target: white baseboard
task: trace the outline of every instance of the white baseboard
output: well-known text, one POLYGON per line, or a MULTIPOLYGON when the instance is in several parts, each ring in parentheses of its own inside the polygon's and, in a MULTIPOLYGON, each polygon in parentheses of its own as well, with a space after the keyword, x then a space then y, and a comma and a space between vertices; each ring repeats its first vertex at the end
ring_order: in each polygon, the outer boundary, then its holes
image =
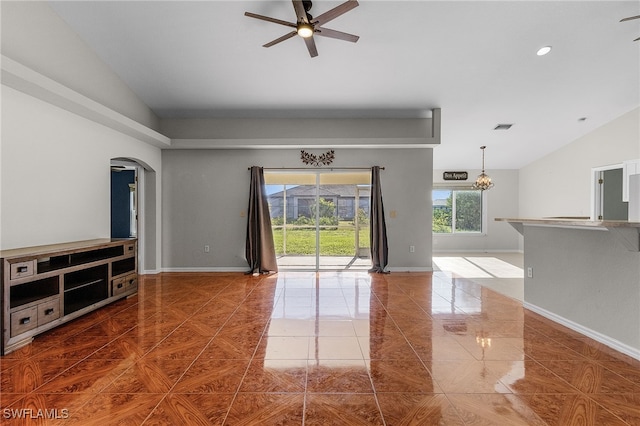
POLYGON ((169 267, 167 268, 162 268, 162 272, 248 272, 248 267, 169 267))
POLYGON ((436 256, 440 254, 455 253, 488 253, 486 254, 497 253, 506 254, 511 253, 524 254, 524 250, 515 249, 513 250, 496 250, 490 249, 492 250, 482 249, 446 249, 438 250, 434 249, 432 253, 433 256, 436 256))
MULTIPOLYGON (((248 267, 168 267, 157 270, 146 270, 142 273, 153 275, 163 272, 248 272, 248 267)), ((404 267, 400 266, 396 267, 387 268, 389 272, 433 272, 433 267, 404 267)), ((341 272, 366 272, 366 270, 345 270, 341 272)), ((333 270, 325 270, 328 272, 337 272, 333 270)), ((286 273, 286 270, 281 271, 286 273)), ((297 271, 293 270, 291 271, 295 272, 297 271)), ((319 271, 323 273, 323 270, 319 271)))
POLYGON ((396 267, 391 267, 386 269, 390 272, 433 272, 433 268, 431 267, 405 267, 400 266, 396 267))
POLYGON ((532 304, 526 302, 522 302, 524 307, 553 321, 567 327, 584 335, 617 351, 627 355, 635 359, 640 360, 640 348, 635 348, 603 334, 586 327, 532 304))

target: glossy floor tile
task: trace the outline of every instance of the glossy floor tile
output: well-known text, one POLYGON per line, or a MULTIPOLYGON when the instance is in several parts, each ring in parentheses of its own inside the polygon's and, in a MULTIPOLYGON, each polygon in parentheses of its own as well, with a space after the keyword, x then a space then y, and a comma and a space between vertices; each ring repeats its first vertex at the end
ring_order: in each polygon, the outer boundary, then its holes
MULTIPOLYGON (((140 277, 139 294, 108 306, 40 336, 29 345, 0 358, 0 410, 1 424, 102 425, 613 425, 640 425, 640 362, 524 309, 520 301, 485 286, 490 277, 466 278, 447 270, 428 273, 369 274, 365 272, 282 272, 276 275, 255 277, 237 273, 170 273, 140 277)), ((471 274, 478 268, 498 274, 500 287, 508 284, 514 269, 484 258, 444 261, 471 274)))

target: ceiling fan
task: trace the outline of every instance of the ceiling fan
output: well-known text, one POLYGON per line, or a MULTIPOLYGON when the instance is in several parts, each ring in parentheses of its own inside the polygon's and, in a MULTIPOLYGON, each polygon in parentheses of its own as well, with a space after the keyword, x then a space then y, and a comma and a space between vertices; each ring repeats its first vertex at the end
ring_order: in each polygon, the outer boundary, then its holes
POLYGON ((285 21, 249 12, 244 12, 246 16, 294 28, 295 30, 280 37, 268 43, 263 45, 263 47, 270 47, 274 45, 298 35, 304 39, 307 48, 311 57, 316 57, 318 54, 314 39, 314 36, 322 36, 356 43, 360 37, 358 36, 326 28, 323 25, 360 5, 357 0, 349 0, 334 8, 314 18, 309 12, 313 3, 309 0, 292 0, 293 5, 297 18, 295 23, 285 21))
MULTIPOLYGON (((634 16, 621 19, 620 22, 631 21, 629 20, 639 19, 640 17, 640 15, 636 15, 638 16, 634 16)), ((636 41, 640 40, 640 37, 637 38, 632 41, 636 41)))

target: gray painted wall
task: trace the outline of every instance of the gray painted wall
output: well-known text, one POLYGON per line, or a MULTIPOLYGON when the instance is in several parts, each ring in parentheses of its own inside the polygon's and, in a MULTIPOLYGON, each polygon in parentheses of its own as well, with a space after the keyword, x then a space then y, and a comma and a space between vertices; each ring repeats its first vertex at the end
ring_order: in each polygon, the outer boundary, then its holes
MULTIPOLYGON (((271 168, 290 167, 310 168, 300 163, 300 149, 262 150, 163 150, 162 155, 163 172, 162 176, 163 200, 162 223, 163 247, 162 262, 163 268, 171 270, 244 270, 248 267, 244 257, 249 180, 248 167, 255 165, 271 168), (210 253, 204 253, 204 245, 211 245, 210 253)), ((333 167, 370 167, 374 165, 386 166, 381 175, 390 250, 390 270, 431 270, 431 222, 432 149, 336 149, 333 167), (408 252, 411 245, 415 246, 415 253, 408 252)), ((307 150, 313 153, 320 150, 307 150)))
POLYGON ((525 278, 524 297, 525 303, 541 308, 558 316, 635 349, 640 355, 640 259, 640 253, 627 250, 611 231, 601 230, 569 229, 554 227, 524 226, 524 266, 533 268, 533 278, 525 278))

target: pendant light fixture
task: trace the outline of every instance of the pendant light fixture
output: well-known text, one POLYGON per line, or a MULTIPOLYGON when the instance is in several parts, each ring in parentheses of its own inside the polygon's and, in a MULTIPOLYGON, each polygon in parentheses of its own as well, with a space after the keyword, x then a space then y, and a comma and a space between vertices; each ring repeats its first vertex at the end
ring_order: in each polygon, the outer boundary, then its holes
POLYGON ((473 186, 474 189, 478 189, 482 191, 487 190, 493 187, 494 185, 491 180, 491 179, 485 172, 484 155, 484 151, 487 146, 481 146, 480 148, 482 151, 482 172, 477 178, 473 186))

